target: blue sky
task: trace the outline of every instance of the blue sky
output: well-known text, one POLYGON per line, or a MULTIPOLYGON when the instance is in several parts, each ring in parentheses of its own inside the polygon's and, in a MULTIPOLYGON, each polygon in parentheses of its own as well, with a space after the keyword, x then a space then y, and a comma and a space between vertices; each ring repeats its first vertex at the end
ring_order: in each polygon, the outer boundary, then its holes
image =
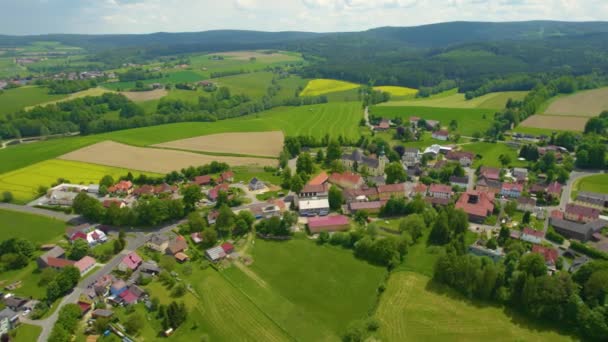
POLYGON ((576 21, 599 20, 608 20, 608 0, 602 0, 0 0, 0 34, 89 33, 133 33, 199 31, 218 29, 249 29, 271 31, 293 30, 322 32, 362 30, 382 26, 410 26, 456 20, 479 21, 513 21, 543 19, 576 21))

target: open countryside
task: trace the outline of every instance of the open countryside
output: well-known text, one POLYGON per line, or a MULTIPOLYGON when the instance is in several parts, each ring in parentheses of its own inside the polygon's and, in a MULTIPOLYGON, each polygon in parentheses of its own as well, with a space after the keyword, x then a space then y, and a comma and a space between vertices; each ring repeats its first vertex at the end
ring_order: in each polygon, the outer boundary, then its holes
POLYGON ((348 82, 330 79, 316 79, 309 81, 305 88, 300 94, 300 96, 314 96, 323 95, 335 92, 340 92, 358 88, 360 87, 360 85, 348 82))
POLYGON ((581 91, 571 95, 560 97, 550 103, 544 114, 551 115, 582 116, 590 117, 599 115, 603 111, 608 110, 608 88, 601 88, 599 89, 581 91))
POLYGON ((450 108, 470 108, 499 109, 504 108, 509 99, 516 100, 521 100, 526 96, 527 92, 503 92, 491 93, 469 100, 466 99, 464 93, 459 93, 454 89, 426 98, 419 98, 403 100, 392 101, 382 104, 382 106, 406 106, 427 107, 450 108))
MULTIPOLYGON (((97 184, 102 177, 109 174, 117 178, 126 175, 130 170, 136 175, 143 172, 138 172, 133 170, 143 171, 138 168, 132 169, 117 167, 111 167, 80 162, 76 161, 60 160, 55 159, 53 160, 48 160, 20 169, 11 172, 0 174, 0 191, 10 191, 14 196, 16 201, 20 203, 25 203, 35 199, 38 192, 39 187, 48 187, 52 184, 56 183, 58 179, 64 179, 76 184, 97 184)), ((101 150, 97 153, 106 153, 111 152, 111 150, 101 150)), ((155 175, 154 173, 144 172, 150 175, 155 175)), ((137 166, 135 163, 131 165, 137 166)))
POLYGON ((537 114, 531 116, 521 123, 522 127, 538 128, 550 130, 568 130, 582 132, 588 119, 589 118, 574 116, 550 115, 543 115, 537 114))
POLYGON ((191 166, 208 164, 213 161, 224 162, 236 166, 250 165, 267 166, 271 166, 276 164, 276 159, 245 157, 215 156, 174 150, 170 150, 155 148, 145 148, 126 145, 110 141, 105 141, 64 155, 58 158, 65 160, 69 160, 129 169, 134 169, 147 172, 166 173, 191 166))
POLYGON ((160 147, 203 152, 224 153, 259 156, 278 157, 282 149, 284 142, 284 134, 280 131, 274 131, 272 132, 229 133, 210 135, 180 140, 154 145, 154 147, 160 147))

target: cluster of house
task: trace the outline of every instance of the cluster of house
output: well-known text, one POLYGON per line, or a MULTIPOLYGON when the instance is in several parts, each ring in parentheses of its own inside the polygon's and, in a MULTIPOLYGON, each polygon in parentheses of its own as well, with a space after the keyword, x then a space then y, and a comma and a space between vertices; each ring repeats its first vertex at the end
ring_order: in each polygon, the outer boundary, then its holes
POLYGON ((48 190, 45 196, 38 200, 40 205, 63 206, 72 206, 74 200, 79 193, 86 193, 93 197, 97 197, 99 193, 99 185, 91 184, 87 186, 74 184, 62 183, 48 190))
MULTIPOLYGON (((189 256, 185 253, 188 249, 188 244, 183 236, 174 234, 168 235, 161 233, 154 233, 148 240, 145 245, 150 249, 160 253, 172 256, 179 262, 185 262, 189 260, 189 256)), ((200 240, 200 235, 198 237, 200 240)))
POLYGON ((3 303, 4 307, 0 312, 0 336, 4 336, 11 330, 17 327, 21 323, 20 318, 22 314, 26 314, 32 311, 38 303, 38 301, 17 296, 11 293, 3 294, 5 293, 0 292, 0 301, 3 303))
POLYGON ((79 270, 81 275, 83 275, 93 268, 96 264, 96 260, 89 256, 85 256, 77 261, 70 260, 66 258, 66 252, 61 246, 55 246, 47 251, 39 257, 38 256, 37 262, 39 269, 50 268, 60 270, 68 266, 74 266, 79 270))
POLYGON ((550 214, 549 223, 554 227, 555 231, 568 238, 579 240, 585 242, 591 239, 597 240, 601 240, 601 230, 608 226, 608 222, 600 218, 601 210, 595 207, 587 206, 579 204, 571 203, 566 206, 565 211, 555 210, 550 214))

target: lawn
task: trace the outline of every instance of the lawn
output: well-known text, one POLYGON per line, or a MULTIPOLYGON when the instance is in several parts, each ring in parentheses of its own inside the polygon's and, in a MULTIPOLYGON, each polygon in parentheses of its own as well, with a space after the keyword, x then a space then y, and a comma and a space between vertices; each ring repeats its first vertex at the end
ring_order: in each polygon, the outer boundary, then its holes
POLYGON ((361 86, 358 84, 338 80, 328 79, 314 79, 309 82, 299 96, 316 96, 328 94, 328 93, 346 91, 352 89, 358 88, 361 86))
POLYGON ((389 279, 387 289, 382 295, 379 306, 375 314, 376 318, 380 321, 379 338, 385 341, 553 341, 568 341, 572 339, 567 336, 561 335, 544 327, 529 324, 527 319, 523 317, 507 314, 503 308, 477 303, 472 303, 447 288, 430 283, 430 277, 412 272, 394 272, 389 279))
POLYGON ((415 116, 427 119, 440 121, 441 127, 447 127, 452 120, 456 120, 458 124, 457 132, 465 136, 471 136, 476 132, 482 133, 488 129, 492 122, 494 111, 489 109, 440 108, 426 107, 404 106, 400 107, 394 106, 375 106, 370 109, 370 113, 375 116, 379 116, 390 119, 401 118, 407 123, 410 117, 415 116))
POLYGON ((36 341, 38 337, 42 331, 41 327, 28 324, 21 324, 14 332, 14 337, 13 342, 29 342, 36 341))
MULTIPOLYGON (((64 178, 72 183, 79 184, 97 184, 104 175, 111 175, 116 179, 126 174, 130 171, 137 177, 141 172, 118 168, 71 161, 52 159, 0 175, 0 192, 9 191, 13 193, 15 203, 26 203, 36 198, 37 191, 39 186, 44 186, 49 187, 60 178, 64 178)), ((157 174, 151 173, 146 173, 147 175, 158 176, 157 174)))
POLYGON ((0 241, 10 237, 19 237, 30 241, 34 243, 38 243, 43 244, 57 240, 65 231, 65 223, 61 221, 47 218, 42 216, 4 210, 0 210, 0 241))
POLYGON ((271 242, 258 239, 249 251, 254 261, 246 273, 234 267, 223 271, 224 275, 241 290, 263 311, 296 340, 312 341, 323 340, 335 340, 343 333, 351 321, 365 318, 369 310, 374 305, 377 288, 384 278, 386 270, 354 258, 352 251, 332 246, 319 246, 307 239, 298 237, 288 242, 271 242))
POLYGON ((503 154, 510 156, 511 162, 509 165, 517 167, 522 167, 527 165, 525 161, 518 161, 518 150, 504 143, 475 142, 461 146, 462 150, 474 153, 481 156, 481 159, 476 159, 473 165, 474 169, 481 165, 485 166, 498 167, 502 166, 499 160, 499 156, 503 154))
POLYGON ((478 108, 499 110, 504 108, 509 98, 516 100, 522 100, 528 93, 524 91, 502 92, 491 93, 466 101, 465 94, 457 92, 457 88, 426 98, 416 98, 394 101, 390 101, 380 106, 404 106, 427 107, 450 108, 466 108, 471 109, 478 108))
POLYGON ((51 101, 55 101, 68 97, 65 95, 48 95, 48 88, 44 88, 35 86, 25 86, 20 88, 5 90, 0 95, 0 117, 4 116, 4 115, 13 113, 30 106, 33 106, 51 101))
POLYGON ((579 191, 583 191, 599 193, 608 194, 608 174, 599 174, 582 178, 576 181, 574 185, 573 184, 572 198, 576 198, 576 196, 579 191))
POLYGON ((270 86, 273 78, 273 72, 257 72, 253 73, 242 74, 213 79, 220 87, 225 86, 229 88, 232 95, 244 94, 252 98, 261 98, 266 95, 267 88, 270 86))

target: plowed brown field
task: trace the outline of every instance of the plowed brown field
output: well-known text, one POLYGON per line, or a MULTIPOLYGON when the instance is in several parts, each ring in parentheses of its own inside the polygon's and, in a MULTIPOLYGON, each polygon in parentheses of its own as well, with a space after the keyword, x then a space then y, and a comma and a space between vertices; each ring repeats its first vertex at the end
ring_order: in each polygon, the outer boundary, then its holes
POLYGON ((278 157, 283 148, 284 136, 281 131, 274 131, 270 132, 231 133, 215 134, 185 139, 158 144, 153 146, 203 152, 224 153, 260 156, 278 157))

